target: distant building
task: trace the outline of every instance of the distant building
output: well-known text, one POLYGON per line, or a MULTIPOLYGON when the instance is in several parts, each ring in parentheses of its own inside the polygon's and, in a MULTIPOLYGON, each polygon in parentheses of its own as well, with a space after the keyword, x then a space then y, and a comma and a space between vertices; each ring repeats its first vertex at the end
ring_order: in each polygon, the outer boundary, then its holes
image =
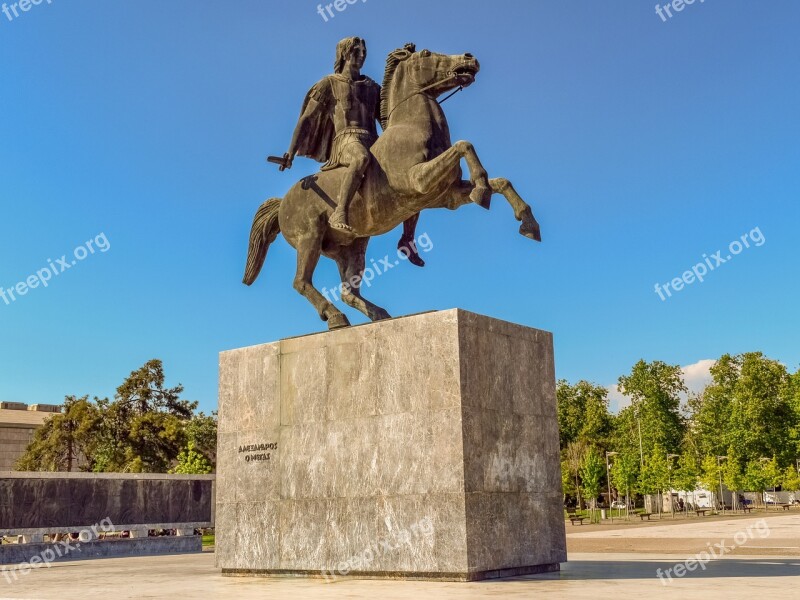
POLYGON ((26 448, 33 438, 35 432, 52 414, 60 412, 60 406, 39 404, 29 406, 23 403, 9 402, 0 402, 0 471, 12 471, 17 461, 24 453, 26 448))

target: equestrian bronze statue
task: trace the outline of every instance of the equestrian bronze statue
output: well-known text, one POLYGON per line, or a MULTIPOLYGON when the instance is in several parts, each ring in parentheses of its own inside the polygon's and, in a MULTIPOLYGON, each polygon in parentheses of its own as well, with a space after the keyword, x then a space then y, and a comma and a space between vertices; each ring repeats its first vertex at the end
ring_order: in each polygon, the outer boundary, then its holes
POLYGON ((331 330, 350 325, 346 316, 313 286, 313 275, 321 255, 336 260, 342 281, 342 300, 374 321, 391 317, 385 310, 363 297, 359 283, 365 269, 366 252, 370 237, 389 232, 402 223, 406 226, 399 247, 407 246, 409 258, 417 252, 413 245, 413 229, 421 210, 432 208, 456 209, 472 202, 489 209, 492 194, 502 194, 513 208, 522 235, 541 242, 540 228, 532 212, 507 179, 489 178, 471 143, 464 141, 451 142, 448 124, 438 100, 441 95, 472 84, 479 70, 479 63, 471 54, 445 55, 424 50, 417 52, 412 43, 389 54, 382 89, 359 74, 367 48, 358 37, 341 41, 337 50, 337 67, 341 61, 344 80, 324 80, 309 92, 289 152, 281 158, 269 160, 289 169, 295 153, 327 161, 321 171, 296 183, 283 198, 266 200, 257 211, 252 226, 244 283, 251 286, 261 272, 269 246, 281 232, 298 254, 294 288, 310 301, 331 330), (362 117, 371 93, 364 88, 379 90, 378 118, 384 132, 374 140, 375 124, 362 117), (462 179, 461 158, 468 164, 469 180, 462 179), (346 117, 355 105, 357 116, 346 117))

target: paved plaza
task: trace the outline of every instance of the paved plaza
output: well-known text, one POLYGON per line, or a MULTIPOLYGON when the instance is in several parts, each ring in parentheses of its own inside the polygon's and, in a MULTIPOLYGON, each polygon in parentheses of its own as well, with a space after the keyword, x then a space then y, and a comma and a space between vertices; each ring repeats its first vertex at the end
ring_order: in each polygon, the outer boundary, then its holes
POLYGON ((39 567, 10 585, 0 576, 0 599, 57 600, 110 597, 116 600, 140 598, 287 599, 422 599, 533 598, 545 593, 550 598, 678 598, 715 598, 792 597, 800 587, 800 514, 768 516, 769 536, 752 540, 723 558, 709 562, 704 570, 697 569, 667 583, 656 576, 658 568, 663 572, 712 544, 725 540, 731 545, 737 533, 757 524, 761 516, 643 524, 620 524, 568 529, 570 556, 561 573, 478 583, 439 583, 396 581, 340 580, 330 583, 321 580, 236 578, 221 577, 215 568, 213 553, 161 557, 144 557, 56 563, 49 568, 39 567), (663 544, 662 552, 576 552, 587 540, 600 544, 619 544, 621 539, 633 546, 663 544))

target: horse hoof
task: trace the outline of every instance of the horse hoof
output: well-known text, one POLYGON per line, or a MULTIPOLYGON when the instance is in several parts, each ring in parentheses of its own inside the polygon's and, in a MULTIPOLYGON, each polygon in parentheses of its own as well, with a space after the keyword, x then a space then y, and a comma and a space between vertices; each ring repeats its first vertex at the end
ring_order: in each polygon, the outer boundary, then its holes
POLYGON ((392 318, 390 314, 384 309, 379 309, 373 314, 371 320, 373 321, 386 320, 392 318))
POLYGON ((539 242, 541 242, 540 226, 534 217, 530 208, 528 206, 521 214, 519 218, 522 223, 519 229, 520 234, 533 240, 539 242))
POLYGON ((339 329, 340 328, 349 327, 350 323, 346 315, 340 313, 332 316, 328 318, 328 326, 329 330, 339 329))
POLYGON ((524 236, 535 241, 540 242, 542 241, 541 237, 540 228, 538 223, 533 223, 523 222, 519 229, 519 233, 524 236))
POLYGON ((471 201, 488 210, 490 207, 493 192, 491 188, 484 186, 476 186, 470 194, 471 201))

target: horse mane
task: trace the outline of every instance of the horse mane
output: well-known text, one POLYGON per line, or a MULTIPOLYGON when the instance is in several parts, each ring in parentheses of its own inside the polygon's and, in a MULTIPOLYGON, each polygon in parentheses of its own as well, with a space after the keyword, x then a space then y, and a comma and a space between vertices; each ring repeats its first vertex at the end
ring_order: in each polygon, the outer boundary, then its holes
POLYGON ((380 120, 383 131, 387 128, 390 111, 390 93, 393 81, 397 68, 401 62, 407 59, 416 51, 414 43, 410 43, 401 48, 390 53, 387 58, 382 88, 380 94, 380 120))

